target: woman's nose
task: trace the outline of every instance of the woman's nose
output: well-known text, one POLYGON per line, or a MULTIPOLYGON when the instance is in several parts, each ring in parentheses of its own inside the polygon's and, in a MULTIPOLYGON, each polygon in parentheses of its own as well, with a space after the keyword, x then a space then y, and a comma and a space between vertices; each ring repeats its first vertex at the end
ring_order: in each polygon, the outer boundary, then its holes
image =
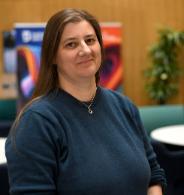
POLYGON ((91 53, 91 49, 90 48, 86 43, 85 41, 81 43, 81 47, 79 53, 80 57, 82 55, 90 54, 91 53))

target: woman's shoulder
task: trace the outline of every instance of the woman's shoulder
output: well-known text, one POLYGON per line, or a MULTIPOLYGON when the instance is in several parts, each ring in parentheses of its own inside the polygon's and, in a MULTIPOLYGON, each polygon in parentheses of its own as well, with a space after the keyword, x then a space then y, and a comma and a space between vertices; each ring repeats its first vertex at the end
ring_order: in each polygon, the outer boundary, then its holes
POLYGON ((37 112, 42 112, 50 108, 50 104, 49 101, 47 101, 46 97, 42 96, 44 97, 41 96, 40 97, 33 99, 27 103, 28 104, 24 107, 26 108, 25 111, 29 111, 31 110, 37 112))
POLYGON ((108 98, 112 100, 117 101, 120 103, 127 104, 127 103, 129 104, 133 104, 133 103, 130 99, 130 98, 125 95, 124 95, 122 91, 117 91, 109 89, 103 88, 101 88, 102 93, 108 98))
POLYGON ((41 116, 48 118, 52 117, 54 114, 55 112, 56 114, 56 109, 54 107, 52 103, 53 100, 54 102, 54 99, 50 99, 50 97, 48 96, 41 96, 39 97, 34 99, 27 103, 27 104, 23 109, 23 113, 25 114, 29 113, 34 114, 39 114, 41 116))
POLYGON ((129 111, 127 112, 132 113, 136 112, 137 108, 133 101, 121 91, 117 91, 109 89, 103 88, 101 88, 101 90, 104 95, 107 99, 107 101, 114 105, 116 105, 124 110, 129 111))

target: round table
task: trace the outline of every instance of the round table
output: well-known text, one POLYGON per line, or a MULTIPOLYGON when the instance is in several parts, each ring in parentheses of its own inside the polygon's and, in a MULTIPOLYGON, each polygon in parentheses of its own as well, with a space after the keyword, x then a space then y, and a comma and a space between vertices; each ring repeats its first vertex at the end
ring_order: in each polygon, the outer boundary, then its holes
POLYGON ((6 163, 5 150, 5 144, 6 138, 0 138, 0 164, 6 163))
POLYGON ((156 129, 151 132, 151 138, 155 139, 156 140, 164 143, 169 144, 180 146, 184 146, 184 125, 175 125, 171 126, 167 126, 156 129))

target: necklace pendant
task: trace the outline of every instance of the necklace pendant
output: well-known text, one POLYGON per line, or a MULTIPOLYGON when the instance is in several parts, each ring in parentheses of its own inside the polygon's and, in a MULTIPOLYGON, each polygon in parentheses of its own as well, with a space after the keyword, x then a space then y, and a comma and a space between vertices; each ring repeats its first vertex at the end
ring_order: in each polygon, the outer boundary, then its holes
POLYGON ((93 114, 93 110, 90 108, 88 108, 88 112, 89 114, 93 114))

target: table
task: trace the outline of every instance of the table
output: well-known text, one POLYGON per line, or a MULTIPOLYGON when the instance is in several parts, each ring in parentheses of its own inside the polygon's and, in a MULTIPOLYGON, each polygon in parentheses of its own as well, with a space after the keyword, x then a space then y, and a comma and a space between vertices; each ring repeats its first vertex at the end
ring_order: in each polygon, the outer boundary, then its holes
POLYGON ((180 146, 184 146, 184 124, 182 125, 177 125, 167 126, 159 128, 156 129, 152 131, 150 135, 151 137, 152 138, 158 141, 162 142, 166 144, 170 144, 180 146))
POLYGON ((5 150, 5 144, 6 138, 0 138, 0 164, 6 163, 5 150))

